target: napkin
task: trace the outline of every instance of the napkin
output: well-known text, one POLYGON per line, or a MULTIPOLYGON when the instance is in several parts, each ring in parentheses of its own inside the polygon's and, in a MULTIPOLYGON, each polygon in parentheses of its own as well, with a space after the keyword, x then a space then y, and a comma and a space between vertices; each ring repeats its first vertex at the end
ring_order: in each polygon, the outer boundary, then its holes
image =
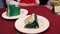
POLYGON ((60 13, 60 6, 54 6, 55 12, 56 13, 60 13))

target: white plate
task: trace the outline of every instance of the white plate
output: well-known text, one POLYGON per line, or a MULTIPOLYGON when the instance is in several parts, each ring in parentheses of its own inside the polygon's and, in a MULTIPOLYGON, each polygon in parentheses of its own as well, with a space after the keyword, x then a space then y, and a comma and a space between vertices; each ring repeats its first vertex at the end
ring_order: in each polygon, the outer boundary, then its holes
POLYGON ((50 26, 48 19, 44 18, 46 17, 40 16, 37 15, 38 18, 37 18, 39 26, 40 27, 36 29, 32 29, 24 28, 25 24, 24 26, 24 21, 28 16, 29 18, 29 15, 22 18, 19 18, 15 23, 15 28, 19 31, 25 33, 40 33, 46 30, 47 28, 48 30, 49 24, 50 26))
POLYGON ((2 17, 6 19, 15 19, 26 16, 28 14, 28 10, 24 9, 21 9, 21 11, 20 15, 16 16, 12 16, 12 17, 7 16, 6 12, 7 12, 6 10, 3 14, 2 12, 2 17))

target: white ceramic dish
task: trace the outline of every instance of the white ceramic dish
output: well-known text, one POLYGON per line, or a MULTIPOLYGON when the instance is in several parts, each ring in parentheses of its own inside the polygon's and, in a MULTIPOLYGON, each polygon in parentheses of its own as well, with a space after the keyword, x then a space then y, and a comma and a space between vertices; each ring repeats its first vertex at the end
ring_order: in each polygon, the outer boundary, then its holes
POLYGON ((29 15, 22 18, 19 18, 15 23, 15 28, 19 31, 25 33, 32 33, 30 34, 40 33, 48 29, 48 28, 50 24, 48 20, 49 19, 44 18, 46 17, 40 16, 37 15, 37 19, 39 26, 40 27, 36 29, 32 29, 24 28, 25 24, 24 26, 24 21, 27 17, 31 16, 29 15))
POLYGON ((7 12, 6 10, 3 14, 2 12, 2 17, 6 19, 15 19, 26 16, 28 14, 28 10, 24 9, 21 9, 21 14, 20 15, 11 17, 7 16, 6 12, 7 12))

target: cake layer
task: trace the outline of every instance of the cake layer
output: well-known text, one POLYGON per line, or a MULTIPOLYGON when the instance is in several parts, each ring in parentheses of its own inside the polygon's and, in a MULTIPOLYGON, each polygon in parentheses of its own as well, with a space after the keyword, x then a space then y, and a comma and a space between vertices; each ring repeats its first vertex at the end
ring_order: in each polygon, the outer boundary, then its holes
POLYGON ((34 20, 34 14, 30 15, 25 21, 24 20, 25 24, 28 24, 28 22, 32 23, 34 20))

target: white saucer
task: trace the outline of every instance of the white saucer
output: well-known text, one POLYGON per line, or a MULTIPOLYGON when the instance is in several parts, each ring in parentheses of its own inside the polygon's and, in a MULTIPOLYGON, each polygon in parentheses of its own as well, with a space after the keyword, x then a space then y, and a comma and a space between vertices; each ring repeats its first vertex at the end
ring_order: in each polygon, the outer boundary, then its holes
POLYGON ((31 16, 29 15, 22 18, 19 18, 15 23, 15 28, 19 31, 25 33, 32 33, 33 34, 40 33, 46 30, 46 28, 47 30, 50 24, 48 20, 49 19, 44 18, 46 17, 40 16, 37 15, 38 18, 37 18, 39 26, 40 27, 36 29, 32 29, 24 28, 25 24, 24 26, 24 21, 27 17, 31 16))
POLYGON ((21 11, 20 15, 11 17, 7 16, 6 12, 8 11, 5 11, 2 15, 3 18, 8 19, 15 19, 26 16, 28 14, 28 10, 24 9, 21 9, 21 11))

